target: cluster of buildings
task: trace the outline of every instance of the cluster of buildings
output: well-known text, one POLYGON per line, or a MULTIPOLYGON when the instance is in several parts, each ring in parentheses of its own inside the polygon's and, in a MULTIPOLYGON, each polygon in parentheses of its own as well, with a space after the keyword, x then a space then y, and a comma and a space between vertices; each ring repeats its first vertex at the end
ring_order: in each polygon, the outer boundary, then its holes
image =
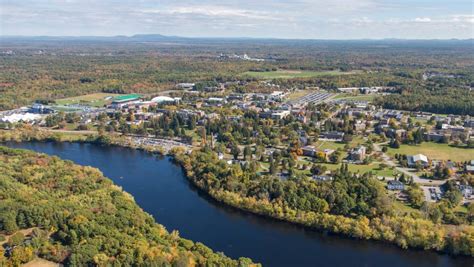
POLYGON ((250 61, 261 62, 265 61, 265 59, 259 58, 253 58, 249 56, 246 54, 241 55, 233 54, 221 54, 217 57, 222 60, 227 60, 231 59, 236 60, 241 60, 250 61))
POLYGON ((344 93, 356 93, 367 94, 371 94, 389 91, 394 89, 394 87, 380 86, 375 86, 371 87, 352 87, 338 88, 338 91, 344 93))

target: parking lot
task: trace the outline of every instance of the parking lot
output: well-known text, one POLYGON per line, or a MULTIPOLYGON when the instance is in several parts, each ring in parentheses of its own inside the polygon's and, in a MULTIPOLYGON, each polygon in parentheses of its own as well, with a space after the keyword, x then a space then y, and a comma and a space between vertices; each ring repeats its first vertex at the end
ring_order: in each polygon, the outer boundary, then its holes
POLYGON ((442 196, 442 193, 439 187, 429 186, 421 186, 425 195, 425 200, 428 202, 436 202, 440 200, 442 196))
POLYGON ((292 104, 310 104, 308 103, 318 104, 323 102, 329 99, 334 96, 334 94, 320 91, 321 92, 317 92, 306 95, 294 101, 292 101, 292 104))

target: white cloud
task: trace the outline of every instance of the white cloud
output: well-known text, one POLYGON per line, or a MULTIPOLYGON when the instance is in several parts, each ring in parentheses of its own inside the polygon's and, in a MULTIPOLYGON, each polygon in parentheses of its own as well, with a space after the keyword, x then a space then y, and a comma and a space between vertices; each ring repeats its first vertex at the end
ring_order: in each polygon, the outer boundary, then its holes
POLYGON ((197 16, 220 17, 237 17, 253 19, 275 19, 269 12, 266 12, 251 10, 235 8, 220 6, 179 6, 175 7, 158 9, 141 9, 137 12, 142 12, 146 14, 150 14, 177 15, 193 15, 197 16))
POLYGON ((120 0, 0 0, 0 35, 108 35, 146 33, 159 33, 171 35, 194 36, 235 36, 301 38, 433 38, 474 38, 474 14, 465 11, 472 11, 472 3, 468 0, 458 0, 463 3, 452 4, 448 1, 437 1, 426 6, 426 0, 414 0, 398 2, 391 0, 221 0, 143 0, 136 1, 120 0))
POLYGON ((413 20, 416 22, 423 22, 421 23, 431 22, 432 20, 430 18, 426 17, 418 17, 413 20))

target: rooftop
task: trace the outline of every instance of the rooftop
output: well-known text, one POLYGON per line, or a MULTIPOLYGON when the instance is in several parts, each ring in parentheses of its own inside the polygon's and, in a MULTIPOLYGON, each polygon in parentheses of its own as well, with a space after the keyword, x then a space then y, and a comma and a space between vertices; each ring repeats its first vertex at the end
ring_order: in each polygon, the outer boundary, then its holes
POLYGON ((125 94, 127 95, 122 95, 118 96, 113 99, 114 102, 122 102, 134 100, 142 97, 142 95, 138 94, 125 94))

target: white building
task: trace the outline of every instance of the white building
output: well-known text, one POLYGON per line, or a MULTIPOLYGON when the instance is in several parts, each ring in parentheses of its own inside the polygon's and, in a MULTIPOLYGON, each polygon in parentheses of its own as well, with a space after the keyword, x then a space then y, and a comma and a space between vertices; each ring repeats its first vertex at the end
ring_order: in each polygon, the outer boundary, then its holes
POLYGON ((409 156, 407 158, 408 162, 408 166, 413 167, 414 167, 419 163, 423 166, 425 167, 429 165, 429 161, 427 157, 428 156, 426 156, 422 154, 415 154, 417 155, 409 156))

